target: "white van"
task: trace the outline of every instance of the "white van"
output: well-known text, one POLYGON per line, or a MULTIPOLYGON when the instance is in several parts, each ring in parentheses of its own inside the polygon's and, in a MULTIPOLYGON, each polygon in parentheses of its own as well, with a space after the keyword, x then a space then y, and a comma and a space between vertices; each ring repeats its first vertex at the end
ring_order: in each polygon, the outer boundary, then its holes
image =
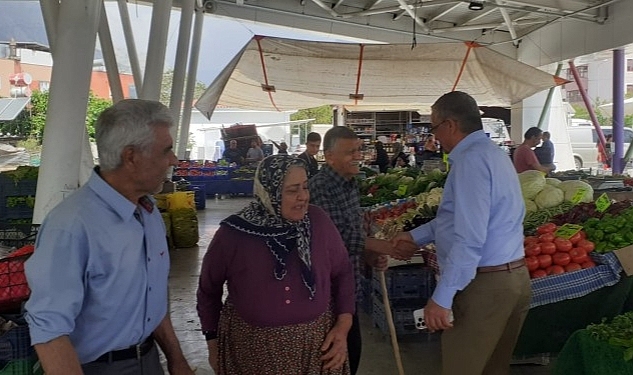
MULTIPOLYGON (((598 167, 598 150, 597 146, 598 140, 598 136, 596 131, 590 122, 580 122, 574 121, 572 126, 567 128, 570 139, 575 164, 577 169, 583 168, 598 167)), ((626 151, 633 140, 633 129, 624 127, 624 150, 626 151)), ((601 126, 602 130, 605 136, 612 134, 612 127, 608 126, 601 126)))
POLYGON ((508 145, 508 143, 512 143, 509 133, 505 124, 503 120, 492 118, 482 118, 482 123, 484 132, 488 133, 491 140, 500 145, 508 145))

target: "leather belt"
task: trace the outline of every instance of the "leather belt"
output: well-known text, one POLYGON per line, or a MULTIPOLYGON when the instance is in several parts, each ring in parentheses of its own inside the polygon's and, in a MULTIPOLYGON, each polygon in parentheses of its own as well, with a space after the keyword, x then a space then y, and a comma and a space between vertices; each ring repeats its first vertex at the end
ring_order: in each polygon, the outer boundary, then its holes
POLYGON ((154 338, 152 334, 140 344, 133 345, 125 349, 117 350, 106 353, 97 358, 94 362, 111 362, 131 359, 135 359, 140 360, 143 355, 147 354, 151 350, 154 345, 154 338))
POLYGON ((525 266, 525 259, 524 258, 507 263, 501 265, 493 266, 488 266, 478 267, 477 270, 478 273, 485 273, 494 272, 507 271, 520 268, 525 266))

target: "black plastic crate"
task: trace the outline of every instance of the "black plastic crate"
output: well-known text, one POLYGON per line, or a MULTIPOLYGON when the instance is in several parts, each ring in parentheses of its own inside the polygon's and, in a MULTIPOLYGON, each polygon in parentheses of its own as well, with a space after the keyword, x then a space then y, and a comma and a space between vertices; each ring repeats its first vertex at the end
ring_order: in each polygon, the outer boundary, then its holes
POLYGON ((0 360, 0 375, 39 375, 43 374, 42 369, 38 362, 37 356, 34 354, 26 358, 16 359, 11 361, 3 364, 0 360))
MULTIPOLYGON (((11 361, 28 359, 33 356, 35 352, 31 344, 29 330, 28 326, 22 315, 1 315, 6 320, 10 320, 19 325, 0 335, 0 368, 4 368, 11 361)), ((34 363, 31 363, 31 369, 34 363)), ((26 372, 18 372, 22 374, 26 372)))
MULTIPOLYGON (((406 303, 401 303, 391 304, 391 309, 394 325, 398 336, 403 335, 418 334, 413 315, 413 311, 424 308, 426 302, 418 301, 406 301, 406 303)), ((373 296, 373 307, 372 316, 374 324, 385 334, 389 334, 389 327, 386 316, 385 307, 380 296, 373 296)))
POLYGON ((0 245, 12 248, 19 248, 26 245, 35 243, 36 238, 40 225, 38 224, 26 224, 14 223, 3 221, 0 224, 0 245))
MULTIPOLYGON (((394 267, 385 271, 385 280, 390 300, 407 299, 417 299, 426 301, 431 297, 436 285, 436 281, 434 272, 432 268, 417 264, 394 267)), ((377 296, 382 296, 382 289, 378 272, 373 272, 372 287, 377 296)))

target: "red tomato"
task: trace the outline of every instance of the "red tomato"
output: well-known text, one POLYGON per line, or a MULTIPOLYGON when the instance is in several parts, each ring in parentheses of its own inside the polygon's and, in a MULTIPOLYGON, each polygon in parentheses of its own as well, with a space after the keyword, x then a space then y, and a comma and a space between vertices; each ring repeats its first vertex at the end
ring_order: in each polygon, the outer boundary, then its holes
POLYGON ((579 241, 577 245, 577 247, 582 249, 586 251, 588 253, 594 250, 595 248, 595 244, 588 240, 584 239, 580 241, 579 241))
POLYGON ((552 259, 554 264, 561 266, 565 266, 569 264, 571 261, 571 257, 568 253, 562 252, 558 252, 554 254, 553 253, 552 259))
POLYGON ((541 243, 546 242, 553 242, 555 237, 553 233, 547 233, 539 235, 539 240, 541 243))
POLYGON ((539 241, 538 237, 534 236, 528 236, 524 238, 524 245, 526 246, 532 243, 538 243, 539 241))
POLYGON ((573 246, 571 241, 563 238, 557 237, 554 241, 557 251, 564 252, 568 252, 571 250, 573 246))
POLYGON ((565 271, 568 272, 572 272, 577 271, 582 269, 581 265, 576 263, 569 263, 569 264, 565 266, 565 271))
POLYGON ((542 225, 537 228, 537 232, 539 235, 547 233, 552 233, 556 231, 557 230, 557 226, 553 223, 549 222, 542 225))
POLYGON ((537 269, 530 274, 531 278, 538 278, 547 276, 547 274, 545 270, 541 269, 537 269))
POLYGON ((554 243, 550 242, 542 242, 544 243, 540 243, 540 247, 542 255, 543 254, 554 254, 556 251, 556 246, 554 243))
POLYGON ((586 252, 582 249, 578 248, 574 248, 568 253, 571 257, 572 262, 576 263, 581 264, 581 265, 589 260, 590 260, 586 252))
POLYGON ((534 243, 527 245, 525 248, 525 252, 526 256, 535 256, 539 255, 542 251, 542 250, 540 245, 536 243, 534 243))
POLYGON ((582 263, 581 266, 584 269, 595 267, 597 265, 591 260, 587 260, 587 261, 582 263))
POLYGON ((546 268, 552 265, 552 259, 551 255, 543 254, 540 255, 538 255, 537 258, 539 262, 539 268, 545 269, 546 268))
POLYGON ((582 239, 586 239, 586 234, 585 232, 581 230, 579 233, 580 233, 582 239))
POLYGON ((529 256, 525 258, 526 264, 529 271, 532 272, 538 269, 539 267, 539 262, 537 257, 535 256, 529 256))
POLYGON ((559 265, 553 265, 548 267, 547 267, 546 271, 547 275, 554 275, 563 274, 565 271, 563 267, 559 265))
POLYGON ((575 234, 571 237, 570 236, 569 240, 573 245, 576 245, 579 241, 583 239, 580 233, 581 233, 580 230, 579 232, 575 234))

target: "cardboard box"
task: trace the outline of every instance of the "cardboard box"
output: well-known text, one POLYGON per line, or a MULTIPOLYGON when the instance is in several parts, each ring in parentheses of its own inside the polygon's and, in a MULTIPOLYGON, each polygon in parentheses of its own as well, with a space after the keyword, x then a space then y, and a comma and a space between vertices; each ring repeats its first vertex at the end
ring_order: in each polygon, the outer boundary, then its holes
POLYGON ((620 262, 627 276, 633 276, 633 245, 632 245, 613 251, 620 262))

